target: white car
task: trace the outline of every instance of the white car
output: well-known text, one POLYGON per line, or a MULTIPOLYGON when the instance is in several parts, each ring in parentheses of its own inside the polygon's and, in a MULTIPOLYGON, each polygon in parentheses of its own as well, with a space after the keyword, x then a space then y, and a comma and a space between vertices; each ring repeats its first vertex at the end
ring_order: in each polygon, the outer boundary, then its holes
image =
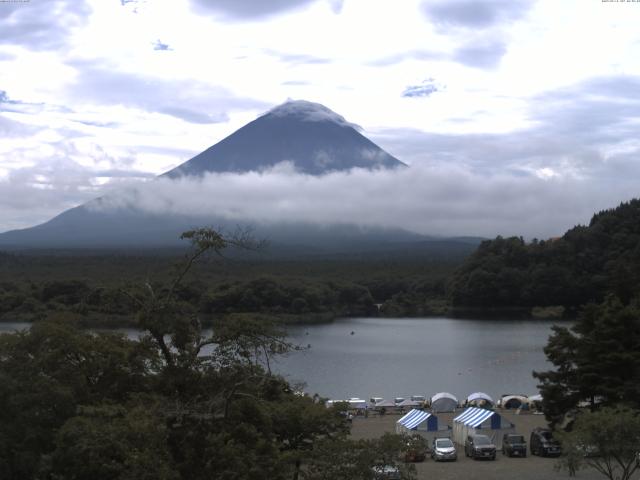
POLYGON ((431 454, 432 459, 436 461, 443 461, 448 460, 453 461, 457 460, 457 452, 455 446, 450 438, 435 438, 433 442, 431 454))

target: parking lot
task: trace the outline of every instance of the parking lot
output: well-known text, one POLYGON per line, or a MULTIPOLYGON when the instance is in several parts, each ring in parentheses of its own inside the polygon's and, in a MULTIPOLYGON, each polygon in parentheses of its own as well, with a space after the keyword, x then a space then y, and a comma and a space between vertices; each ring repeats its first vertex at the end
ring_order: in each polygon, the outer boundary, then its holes
MULTIPOLYGON (((484 460, 475 460, 465 457, 464 448, 457 446, 458 459, 454 462, 435 462, 429 457, 423 462, 415 463, 419 479, 433 479, 446 480, 450 479, 473 480, 514 480, 565 479, 570 478, 566 470, 560 472, 554 468, 557 463, 557 458, 545 458, 532 456, 529 451, 526 458, 508 457, 504 456, 498 451, 496 461, 484 460)), ((352 438, 356 439, 365 438, 376 438, 387 432, 395 433, 395 424, 401 415, 388 414, 383 416, 355 417, 353 421, 352 438)), ((518 415, 511 411, 500 411, 501 415, 516 425, 516 432, 524 435, 528 442, 531 430, 536 427, 546 426, 544 416, 525 413, 518 415)), ((587 480, 605 478, 594 470, 578 470, 575 478, 587 480)), ((441 412, 438 416, 440 424, 452 425, 454 414, 441 412)), ((634 478, 640 478, 637 472, 634 478)))

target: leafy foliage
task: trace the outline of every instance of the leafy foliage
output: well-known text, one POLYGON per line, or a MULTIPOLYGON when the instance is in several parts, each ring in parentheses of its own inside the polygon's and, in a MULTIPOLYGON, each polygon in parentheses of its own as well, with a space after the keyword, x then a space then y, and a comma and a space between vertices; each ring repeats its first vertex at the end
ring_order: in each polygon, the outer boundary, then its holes
POLYGON ((553 327, 553 333, 544 352, 556 369, 544 372, 534 372, 534 376, 541 381, 539 386, 543 399, 543 409, 548 419, 554 424, 559 422, 565 414, 576 408, 580 402, 588 402, 593 409, 598 405, 614 405, 621 404, 640 409, 640 310, 636 304, 624 306, 617 297, 610 296, 601 305, 590 305, 586 307, 579 321, 570 328, 557 326, 553 327))
POLYGON ((68 314, 34 324, 31 330, 0 336, 0 474, 3 479, 145 479, 282 479, 297 475, 317 441, 343 438, 348 430, 346 420, 334 409, 328 409, 319 400, 296 395, 283 379, 270 373, 269 358, 293 349, 276 326, 260 320, 241 318, 215 323, 210 333, 203 330, 196 311, 179 297, 181 283, 195 261, 210 251, 217 253, 228 245, 247 246, 242 239, 226 239, 204 229, 185 236, 193 241, 193 247, 171 282, 161 286, 144 283, 124 292, 137 310, 137 322, 146 333, 139 339, 128 339, 121 335, 82 331, 73 323, 76 318, 68 314))
POLYGON ((638 468, 638 453, 640 449, 640 417, 637 410, 633 410, 626 408, 604 408, 595 412, 583 412, 576 418, 574 426, 571 432, 561 434, 564 453, 559 466, 572 472, 584 466, 589 466, 611 480, 628 480, 638 468))
POLYGON ((613 209, 603 211, 593 216, 589 226, 578 226, 566 232, 562 237, 543 241, 535 240, 527 244, 521 237, 501 238, 483 242, 478 249, 455 273, 450 284, 450 295, 453 306, 488 308, 517 306, 524 307, 561 305, 574 310, 584 304, 602 301, 607 293, 614 293, 626 304, 640 288, 640 207, 640 200, 634 199, 613 209))
POLYGON ((376 470, 381 471, 386 467, 396 468, 399 472, 401 480, 412 480, 416 478, 416 470, 415 465, 404 462, 404 450, 406 450, 409 439, 405 436, 385 433, 381 438, 355 441, 343 440, 318 442, 307 467, 302 477, 307 480, 323 480, 340 479, 349 480, 374 479, 376 470))

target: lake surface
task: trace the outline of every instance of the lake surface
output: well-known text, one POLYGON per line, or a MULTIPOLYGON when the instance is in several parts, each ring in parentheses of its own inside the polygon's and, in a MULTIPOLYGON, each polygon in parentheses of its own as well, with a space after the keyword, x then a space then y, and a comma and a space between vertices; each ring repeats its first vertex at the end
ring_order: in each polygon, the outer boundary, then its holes
POLYGON ((536 381, 530 373, 534 370, 545 370, 550 368, 543 351, 554 322, 535 320, 520 321, 470 320, 439 318, 411 319, 357 318, 339 320, 329 324, 291 327, 291 339, 301 345, 312 345, 307 351, 294 353, 278 361, 278 370, 292 382, 303 380, 308 384, 305 391, 336 399, 353 397, 368 398, 375 396, 391 399, 397 396, 425 395, 429 397, 438 392, 447 391, 463 400, 472 392, 480 391, 490 394, 495 400, 505 393, 537 394, 536 381))
MULTIPOLYGON (((378 396, 391 399, 397 396, 424 395, 428 397, 445 390, 464 400, 471 392, 482 391, 496 399, 505 393, 537 394, 536 381, 531 375, 531 371, 549 369, 543 350, 554 322, 537 320, 471 320, 440 318, 408 319, 368 318, 339 319, 332 323, 289 327, 290 338, 294 343, 311 348, 277 360, 275 368, 291 382, 305 381, 307 392, 335 399, 378 396)), ((0 332, 28 328, 29 324, 19 323, 0 323, 0 332)), ((138 336, 137 330, 125 329, 128 336, 138 336)))

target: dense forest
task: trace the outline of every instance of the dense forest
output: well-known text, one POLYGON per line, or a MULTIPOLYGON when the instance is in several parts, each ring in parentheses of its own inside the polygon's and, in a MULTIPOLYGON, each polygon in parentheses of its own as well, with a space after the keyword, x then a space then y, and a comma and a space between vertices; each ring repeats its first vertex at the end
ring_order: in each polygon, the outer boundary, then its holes
MULTIPOLYGON (((533 310, 555 306, 551 313, 574 316, 584 304, 601 302, 609 292, 627 303, 640 286, 640 199, 595 214, 588 226, 576 226, 558 238, 526 242, 521 236, 483 241, 472 255, 458 249, 449 255, 413 252, 411 256, 393 252, 327 257, 274 258, 255 253, 249 256, 216 257, 197 265, 188 281, 176 292, 179 300, 201 315, 205 324, 218 315, 257 314, 275 317, 286 322, 318 322, 345 316, 402 316, 457 315, 507 312, 528 314, 533 310)), ((132 284, 161 284, 173 273, 182 256, 179 251, 170 250, 143 254, 128 252, 26 252, 0 253, 0 321, 38 321, 49 312, 67 312, 75 314, 88 326, 121 326, 130 324, 135 305, 123 292, 132 284)))
POLYGON ((613 293, 626 304, 638 290, 640 283, 640 200, 632 200, 613 209, 603 211, 594 215, 588 226, 576 226, 559 238, 526 242, 521 237, 501 238, 482 242, 479 247, 452 276, 448 292, 451 303, 454 307, 472 307, 481 308, 562 306, 569 312, 574 312, 581 306, 589 303, 602 301, 606 294, 613 293))
MULTIPOLYGON (((400 316, 440 313, 446 308, 446 281, 465 256, 464 251, 442 256, 427 254, 408 257, 401 252, 343 257, 310 257, 271 260, 267 255, 211 257, 193 267, 190 278, 181 284, 177 292, 178 299, 200 314, 205 324, 216 316, 232 314, 258 314, 272 316, 287 322, 307 322, 326 321, 342 316, 373 315, 400 316)), ((129 286, 139 284, 160 285, 170 277, 182 260, 181 252, 173 250, 146 254, 103 252, 51 252, 0 253, 0 321, 38 321, 51 312, 66 312, 75 314, 86 326, 130 326, 135 306, 125 292, 129 286)))

